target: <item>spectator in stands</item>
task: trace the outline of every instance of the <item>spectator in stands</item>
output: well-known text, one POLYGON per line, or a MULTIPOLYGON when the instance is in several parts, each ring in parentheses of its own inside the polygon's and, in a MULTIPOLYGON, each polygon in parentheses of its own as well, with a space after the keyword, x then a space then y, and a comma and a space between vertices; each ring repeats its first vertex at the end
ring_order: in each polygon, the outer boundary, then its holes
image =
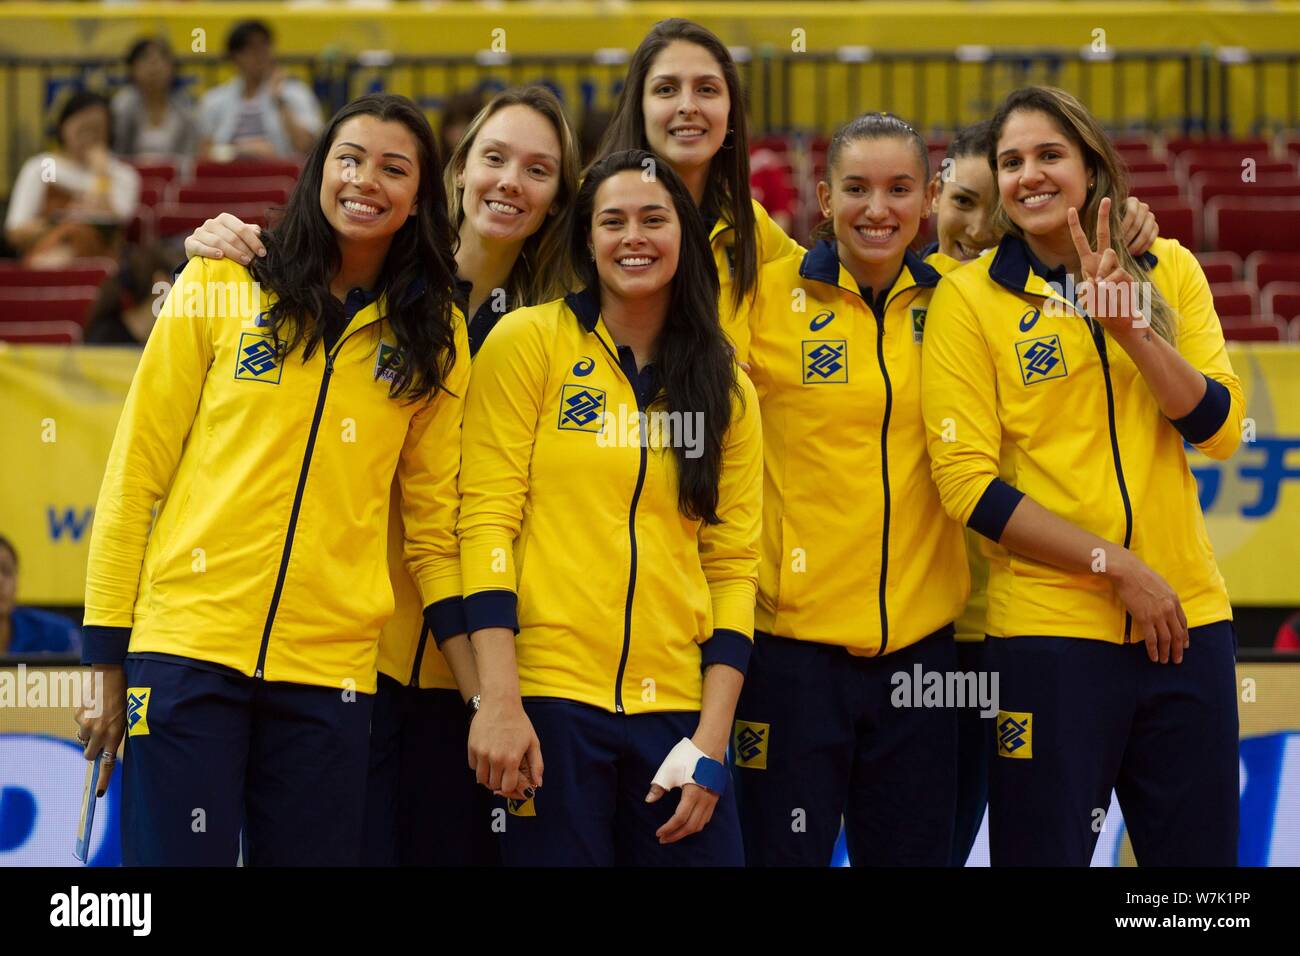
POLYGON ((155 36, 138 39, 131 47, 126 58, 131 82, 116 93, 111 101, 113 124, 113 144, 119 155, 129 156, 191 157, 197 148, 198 131, 193 102, 189 96, 173 87, 175 76, 175 58, 166 41, 155 36))
POLYGON ((445 168, 467 128, 484 106, 482 94, 478 91, 466 91, 450 96, 443 110, 438 141, 440 163, 445 168))
POLYGON ((221 160, 243 157, 285 157, 307 153, 324 125, 320 108, 309 86, 289 76, 275 62, 271 31, 261 21, 247 21, 234 26, 227 40, 227 51, 238 71, 239 76, 205 93, 199 104, 200 153, 221 160))
POLYGON ((73 257, 113 255, 120 243, 122 228, 133 217, 140 195, 140 176, 130 165, 114 157, 109 150, 110 111, 108 101, 96 92, 82 91, 73 94, 62 108, 56 126, 57 150, 36 155, 23 164, 14 185, 5 224, 6 239, 31 265, 57 267, 73 257))
POLYGON ((88 344, 144 345, 157 318, 156 305, 160 306, 172 283, 172 266, 179 258, 178 250, 161 243, 147 247, 131 247, 123 256, 119 272, 104 282, 100 289, 99 297, 91 313, 84 340, 88 344))
POLYGON ((79 628, 71 621, 58 614, 17 606, 18 570, 18 558, 15 546, 6 538, 0 535, 0 654, 58 653, 63 654, 79 653, 81 644, 79 628))

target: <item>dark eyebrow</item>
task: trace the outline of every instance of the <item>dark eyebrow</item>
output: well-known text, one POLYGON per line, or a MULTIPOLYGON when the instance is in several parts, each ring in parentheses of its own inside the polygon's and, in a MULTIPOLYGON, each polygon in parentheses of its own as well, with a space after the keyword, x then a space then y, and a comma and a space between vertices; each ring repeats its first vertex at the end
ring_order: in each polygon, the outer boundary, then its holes
MULTIPOLYGON (((559 164, 559 158, 552 154, 544 152, 535 152, 526 156, 527 159, 532 160, 543 159, 557 165, 559 164)), ((508 144, 496 139, 486 138, 482 141, 483 149, 495 148, 501 150, 507 150, 510 148, 508 144)))
MULTIPOLYGON (((668 207, 661 204, 645 204, 638 211, 643 213, 657 210, 668 211, 668 207)), ((599 211, 596 215, 615 214, 622 214, 623 210, 615 207, 608 207, 599 211)))
POLYGON ((970 197, 978 199, 979 195, 978 191, 954 181, 949 184, 949 185, 958 190, 969 195, 970 197))
MULTIPOLYGON (((1038 144, 1034 148, 1038 150, 1049 148, 1065 148, 1065 144, 1057 142, 1046 142, 1038 144)), ((1019 150, 1013 148, 998 153, 998 158, 1011 154, 1019 152, 1019 150)))
MULTIPOLYGON (((916 178, 910 174, 904 173, 900 173, 890 178, 894 181, 905 180, 915 182, 916 178)), ((852 174, 843 176, 841 181, 850 181, 863 182, 867 181, 866 177, 852 174)))
MULTIPOLYGON (((650 79, 651 84, 664 80, 676 82, 679 78, 676 74, 661 74, 655 76, 650 79)), ((697 81, 705 81, 718 83, 722 82, 722 78, 714 74, 706 74, 693 78, 697 81)))
MULTIPOLYGON (((384 157, 397 158, 403 160, 408 163, 413 164, 412 160, 404 154, 396 152, 386 152, 382 154, 384 157)), ((336 149, 344 146, 351 147, 363 153, 369 152, 365 148, 359 144, 348 142, 343 142, 336 145, 336 149)))

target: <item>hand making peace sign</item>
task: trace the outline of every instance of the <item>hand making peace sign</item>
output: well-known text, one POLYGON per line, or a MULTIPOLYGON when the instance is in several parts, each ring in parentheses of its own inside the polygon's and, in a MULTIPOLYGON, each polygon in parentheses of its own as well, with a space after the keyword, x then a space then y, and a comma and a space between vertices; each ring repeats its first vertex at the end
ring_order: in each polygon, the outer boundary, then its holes
POLYGON ((1112 246, 1109 218, 1111 201, 1108 197, 1101 200, 1098 211, 1096 248, 1091 247, 1082 228, 1077 209, 1070 207, 1067 218, 1074 246, 1079 256, 1081 279, 1078 300, 1081 308, 1096 320, 1120 342, 1142 336, 1150 324, 1139 308, 1138 283, 1123 267, 1112 246))

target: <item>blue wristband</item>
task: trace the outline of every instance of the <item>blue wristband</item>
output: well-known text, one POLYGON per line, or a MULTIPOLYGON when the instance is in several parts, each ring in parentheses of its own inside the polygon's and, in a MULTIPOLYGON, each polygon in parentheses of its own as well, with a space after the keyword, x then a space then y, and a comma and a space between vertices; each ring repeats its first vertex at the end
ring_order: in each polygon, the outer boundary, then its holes
POLYGON ((698 759, 692 777, 694 782, 714 792, 721 793, 725 791, 728 775, 724 764, 710 757, 703 756, 698 759))

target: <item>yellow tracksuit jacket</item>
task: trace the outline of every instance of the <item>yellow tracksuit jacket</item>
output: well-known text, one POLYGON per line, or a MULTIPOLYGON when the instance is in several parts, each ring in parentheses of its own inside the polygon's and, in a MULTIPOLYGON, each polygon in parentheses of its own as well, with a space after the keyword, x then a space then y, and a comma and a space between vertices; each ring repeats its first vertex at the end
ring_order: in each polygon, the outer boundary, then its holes
POLYGON ((1227 458, 1240 443, 1243 393, 1229 362, 1207 281, 1192 253, 1171 239, 1157 239, 1147 257, 1151 279, 1177 314, 1176 348, 1207 380, 1207 393, 1198 407, 1178 422, 1166 419, 1135 365, 1118 345, 1046 281, 1023 240, 1008 235, 995 252, 949 274, 940 284, 929 309, 923 368, 923 399, 935 480, 948 513, 986 537, 983 550, 989 561, 987 631, 993 636, 1068 636, 1122 643, 1136 639, 1129 617, 1105 576, 1066 572, 1011 552, 995 543, 1023 494, 1062 517, 1110 541, 1129 547, 1175 589, 1191 627, 1232 618, 1227 593, 1214 559, 1184 448, 1184 439, 1215 459, 1227 458))
MULTIPOLYGON (((735 347, 738 359, 744 362, 748 349, 748 319, 751 311, 747 302, 743 302, 740 309, 735 308, 733 286, 734 274, 733 261, 736 232, 732 224, 721 218, 710 229, 710 241, 720 282, 719 315, 723 329, 735 347)), ((762 205, 755 200, 751 200, 755 218, 755 233, 757 245, 757 264, 760 270, 768 263, 805 251, 775 223, 762 205)))
POLYGON ((642 447, 636 417, 657 391, 645 368, 638 373, 630 349, 618 349, 601 319, 597 296, 587 291, 505 315, 474 360, 464 426, 459 527, 466 616, 470 632, 487 627, 515 627, 521 694, 568 699, 620 713, 699 710, 703 664, 724 663, 744 669, 751 645, 758 555, 762 457, 758 402, 749 380, 739 374, 745 398, 736 402, 725 441, 717 526, 686 519, 677 508, 676 462, 669 448, 642 447))
POLYGON ((955 620, 967 597, 967 569, 961 527, 945 515, 930 473, 920 398, 921 337, 930 334, 924 317, 940 273, 909 252, 878 316, 838 257, 834 240, 823 240, 808 251, 765 266, 750 321, 749 371, 760 399, 764 437, 764 514, 756 628, 780 636, 844 646, 854 654, 875 655, 902 649, 955 620))
POLYGON ((262 314, 274 300, 235 262, 194 258, 188 263, 172 291, 144 350, 117 429, 95 514, 86 584, 86 660, 119 661, 129 652, 169 654, 219 664, 260 679, 374 691, 377 636, 393 608, 386 551, 391 486, 396 474, 405 524, 404 555, 425 607, 445 610, 457 606, 461 585, 456 539, 458 443, 469 360, 463 319, 456 312, 456 361, 445 392, 418 404, 389 398, 391 352, 396 346, 381 299, 355 311, 328 357, 321 348, 304 364, 301 351, 277 361, 262 314))

